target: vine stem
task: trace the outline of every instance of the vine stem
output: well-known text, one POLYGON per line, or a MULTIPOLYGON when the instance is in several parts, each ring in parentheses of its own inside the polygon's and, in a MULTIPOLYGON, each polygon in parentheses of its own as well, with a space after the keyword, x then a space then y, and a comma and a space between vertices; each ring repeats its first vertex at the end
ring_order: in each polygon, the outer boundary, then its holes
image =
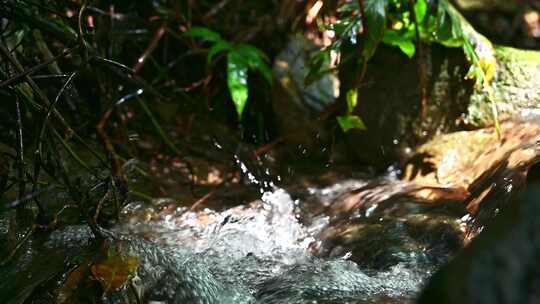
MULTIPOLYGON (((358 4, 360 9, 361 18, 362 30, 362 34, 367 41, 368 30, 367 19, 364 0, 358 0, 358 4)), ((367 58, 364 58, 363 60, 361 72, 356 80, 355 85, 356 88, 360 87, 361 84, 364 78, 367 71, 367 62, 368 62, 367 58)))
POLYGON ((417 71, 419 79, 420 90, 421 98, 420 96, 421 106, 421 117, 422 119, 426 118, 427 114, 427 105, 428 101, 427 96, 427 87, 426 66, 424 60, 424 52, 421 40, 418 21, 415 10, 414 11, 415 0, 408 0, 409 5, 409 9, 411 16, 411 18, 415 26, 415 34, 416 46, 417 50, 416 55, 417 71))

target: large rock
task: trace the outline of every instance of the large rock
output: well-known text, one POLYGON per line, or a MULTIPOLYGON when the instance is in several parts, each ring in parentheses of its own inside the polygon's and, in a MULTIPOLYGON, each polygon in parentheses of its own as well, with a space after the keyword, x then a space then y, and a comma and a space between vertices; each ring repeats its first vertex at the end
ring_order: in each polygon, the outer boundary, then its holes
POLYGON ((435 274, 419 298, 418 303, 473 303, 477 304, 530 303, 538 303, 540 299, 540 240, 538 215, 540 211, 540 188, 538 184, 531 185, 526 194, 520 201, 506 207, 492 224, 487 227, 478 237, 455 258, 435 274))
MULTIPOLYGON (((469 65, 460 49, 450 49, 434 45, 426 50, 429 55, 425 58, 429 80, 428 87, 428 103, 425 118, 421 114, 421 106, 416 63, 393 48, 381 47, 370 62, 364 84, 360 89, 359 105, 356 114, 363 118, 368 131, 353 130, 347 134, 348 146, 353 150, 360 160, 383 167, 406 155, 410 148, 438 134, 474 127, 484 127, 493 123, 492 108, 487 92, 474 89, 472 80, 465 80, 469 65)), ((540 111, 540 52, 519 50, 506 47, 495 47, 495 55, 498 64, 494 77, 492 98, 498 108, 500 120, 540 111)), ((352 75, 344 75, 347 79, 352 75)))

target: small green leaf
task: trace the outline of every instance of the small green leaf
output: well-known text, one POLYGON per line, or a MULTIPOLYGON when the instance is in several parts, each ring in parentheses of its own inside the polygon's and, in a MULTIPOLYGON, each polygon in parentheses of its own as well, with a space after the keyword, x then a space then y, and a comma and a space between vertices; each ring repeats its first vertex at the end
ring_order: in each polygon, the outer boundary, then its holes
POLYGON ((232 47, 231 44, 225 41, 221 40, 221 41, 216 42, 210 49, 208 52, 207 61, 209 63, 212 61, 214 56, 221 52, 231 50, 232 47))
POLYGON ((238 53, 234 52, 230 52, 227 57, 227 77, 228 87, 237 112, 240 120, 248 98, 247 72, 248 67, 242 57, 238 53))
POLYGON ((414 55, 415 51, 414 34, 409 32, 401 33, 394 30, 387 30, 384 35, 383 42, 386 44, 395 46, 401 48, 399 49, 411 59, 414 55))
POLYGON ((352 113, 357 104, 358 98, 358 90, 356 89, 351 89, 347 91, 346 99, 347 103, 347 113, 350 114, 352 113))
POLYGON ((346 38, 347 39, 351 40, 352 43, 356 43, 356 40, 361 27, 361 18, 358 16, 352 16, 346 17, 337 20, 335 24, 331 25, 331 29, 342 39, 346 38))
POLYGON ((205 40, 209 41, 214 42, 222 41, 223 40, 220 35, 220 34, 209 29, 205 27, 193 27, 188 31, 183 34, 190 37, 206 39, 205 40))
POLYGON ((361 118, 355 115, 346 115, 344 116, 339 116, 338 115, 337 120, 341 128, 344 132, 347 132, 352 129, 367 130, 367 129, 364 123, 361 119, 361 118))
POLYGON ((308 72, 304 80, 304 85, 308 86, 319 80, 326 75, 332 70, 329 67, 329 63, 331 59, 331 51, 330 47, 320 51, 315 54, 315 55, 311 57, 308 63, 309 67, 308 72))

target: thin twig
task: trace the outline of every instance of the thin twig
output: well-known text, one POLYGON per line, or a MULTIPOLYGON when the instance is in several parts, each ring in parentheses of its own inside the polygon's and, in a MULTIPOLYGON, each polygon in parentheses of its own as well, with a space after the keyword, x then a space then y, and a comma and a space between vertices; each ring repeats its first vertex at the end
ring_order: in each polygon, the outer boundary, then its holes
POLYGON ((415 32, 416 46, 417 50, 416 55, 417 71, 419 79, 421 99, 421 117, 422 119, 426 118, 427 112, 427 75, 426 68, 424 60, 423 47, 419 31, 419 26, 414 8, 415 2, 414 0, 408 0, 409 4, 409 9, 411 16, 413 22, 415 26, 415 32))
POLYGON ((76 47, 65 49, 59 54, 51 58, 24 71, 0 83, 0 88, 7 86, 11 84, 16 84, 26 77, 42 69, 55 62, 59 59, 71 53, 79 47, 75 46, 76 47))
MULTIPOLYGON (((365 40, 367 41, 368 37, 368 26, 364 0, 358 0, 358 4, 360 9, 361 18, 362 30, 362 34, 365 40)), ((367 66, 368 60, 367 58, 363 58, 362 67, 359 75, 356 79, 354 88, 355 87, 356 88, 360 87, 367 71, 367 66)))
POLYGON ((127 181, 122 169, 118 155, 115 150, 113 145, 110 140, 105 130, 106 124, 110 116, 115 108, 113 107, 105 112, 98 124, 96 125, 96 129, 102 140, 105 149, 110 156, 111 160, 112 176, 120 183, 127 186, 127 181))
MULTIPOLYGON (((102 163, 105 164, 105 162, 98 153, 83 140, 70 126, 66 120, 59 111, 53 108, 53 113, 63 126, 69 134, 73 135, 93 156, 102 163)), ((51 103, 45 94, 33 80, 29 75, 25 75, 24 77, 26 81, 42 102, 48 107, 51 103)), ((24 72, 24 69, 17 59, 13 56, 12 56, 7 48, 0 43, 0 52, 13 66, 16 70, 20 73, 24 72)))
POLYGON ((90 63, 89 62, 89 50, 89 46, 85 39, 84 40, 83 27, 83 19, 84 15, 87 5, 87 1, 84 1, 79 11, 78 18, 78 33, 77 38, 79 42, 79 43, 83 48, 83 62, 86 64, 90 63))
POLYGON ((206 194, 195 202, 192 205, 189 209, 188 211, 193 211, 198 207, 204 203, 214 195, 216 191, 216 189, 214 189, 206 194))
POLYGON ((133 70, 133 74, 137 74, 144 65, 146 62, 146 60, 152 53, 158 45, 160 40, 161 40, 166 32, 166 24, 163 24, 156 32, 153 38, 148 46, 141 56, 138 58, 137 63, 134 65, 133 70))
POLYGON ((35 225, 32 225, 28 230, 24 236, 17 244, 13 250, 10 253, 0 264, 2 267, 8 264, 13 258, 17 252, 33 233, 35 230, 35 225))
POLYGON ((96 208, 96 211, 93 217, 93 220, 96 226, 99 226, 98 223, 99 216, 105 202, 109 197, 111 195, 111 191, 109 188, 107 191, 99 201, 96 208))
POLYGON ((23 197, 7 204, 6 205, 7 208, 10 209, 16 208, 20 206, 21 204, 31 200, 43 193, 53 189, 54 188, 55 188, 54 184, 49 186, 45 188, 42 188, 37 191, 27 194, 23 197))
POLYGON ((55 100, 48 106, 42 125, 39 133, 38 146, 38 150, 40 155, 41 155, 42 149, 42 145, 44 134, 45 128, 49 121, 50 116, 56 105, 59 101, 63 93, 73 80, 78 74, 78 72, 73 72, 66 81, 57 94, 55 100))
POLYGON ((165 133, 161 126, 148 107, 146 103, 142 98, 138 97, 136 97, 137 100, 142 108, 149 118, 152 124, 162 139, 169 148, 179 156, 183 155, 182 154, 181 152, 169 138, 165 133))
POLYGON ((16 154, 17 152, 17 164, 19 184, 18 199, 21 200, 24 196, 25 192, 26 184, 24 176, 25 168, 24 154, 23 131, 21 112, 20 105, 18 98, 16 98, 16 114, 18 130, 17 135, 18 144, 16 154))

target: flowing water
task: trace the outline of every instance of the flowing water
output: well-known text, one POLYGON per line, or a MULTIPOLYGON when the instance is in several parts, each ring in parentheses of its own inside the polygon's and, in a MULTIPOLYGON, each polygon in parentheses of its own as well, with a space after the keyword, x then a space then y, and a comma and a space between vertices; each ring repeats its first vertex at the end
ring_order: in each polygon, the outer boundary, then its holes
MULTIPOLYGON (((304 202, 292 199, 287 191, 272 185, 272 190, 263 192, 261 199, 246 206, 240 206, 219 212, 207 209, 200 212, 186 211, 186 207, 179 207, 150 221, 140 221, 150 211, 143 203, 133 203, 124 210, 125 222, 117 228, 117 232, 145 237, 171 253, 177 253, 185 263, 194 261, 209 270, 218 282, 231 288, 249 292, 246 301, 262 303, 409 303, 425 280, 438 265, 422 247, 416 250, 393 248, 392 256, 399 256, 395 263, 389 261, 384 269, 373 269, 362 267, 350 260, 352 252, 345 252, 338 256, 316 257, 311 249, 318 244, 321 231, 330 225, 329 216, 324 214, 313 216, 307 224, 299 207, 304 202)), ((347 191, 367 184, 364 180, 346 180, 328 187, 307 189, 309 194, 321 201, 329 202, 347 191)), ((404 229, 395 229, 373 238, 403 238, 398 233, 405 233, 404 229)), ((225 294, 220 302, 227 301, 225 294)), ((398 226, 400 219, 395 219, 398 226)), ((382 248, 376 247, 374 251, 382 248)))
MULTIPOLYGON (((490 150, 496 161, 494 166, 488 162, 490 154, 482 153, 486 170, 467 172, 467 164, 455 178, 461 178, 467 174, 475 177, 467 200, 459 193, 431 187, 419 188, 413 183, 397 179, 394 170, 381 177, 351 178, 336 178, 324 183, 300 183, 295 181, 277 186, 268 179, 268 170, 259 170, 262 174, 252 174, 239 157, 235 158, 253 192, 260 193, 260 199, 223 210, 192 210, 169 200, 156 200, 150 203, 133 201, 123 208, 120 222, 106 233, 108 242, 117 246, 121 256, 138 258, 138 268, 130 283, 115 292, 103 295, 105 303, 393 303, 413 303, 422 287, 433 272, 464 246, 470 228, 481 230, 483 224, 473 223, 463 203, 477 208, 476 218, 483 223, 496 215, 498 208, 511 200, 511 196, 524 182, 523 175, 540 154, 536 137, 515 136, 519 144, 506 148, 501 144, 490 150), (426 197, 437 197, 426 204, 426 197), (487 198, 490 204, 479 203, 487 198)), ((88 226, 68 226, 29 240, 22 248, 14 265, 0 269, 0 303, 57 303, 60 296, 66 293, 66 279, 73 271, 73 261, 84 255, 92 243, 92 234, 88 226)), ((6 239, 8 222, 0 218, 0 242, 6 239)), ((508 132, 528 131, 530 125, 518 130, 507 128, 508 132)))

